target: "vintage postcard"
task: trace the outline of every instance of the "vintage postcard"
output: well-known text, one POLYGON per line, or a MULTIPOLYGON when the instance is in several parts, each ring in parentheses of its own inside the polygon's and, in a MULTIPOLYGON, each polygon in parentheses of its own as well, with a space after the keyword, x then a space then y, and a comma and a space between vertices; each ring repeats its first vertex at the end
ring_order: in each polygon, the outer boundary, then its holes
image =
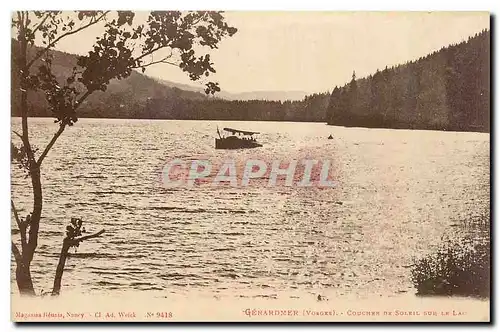
POLYGON ((13 11, 11 17, 11 320, 19 322, 490 322, 490 16, 489 12, 403 12, 101 11, 13 11))

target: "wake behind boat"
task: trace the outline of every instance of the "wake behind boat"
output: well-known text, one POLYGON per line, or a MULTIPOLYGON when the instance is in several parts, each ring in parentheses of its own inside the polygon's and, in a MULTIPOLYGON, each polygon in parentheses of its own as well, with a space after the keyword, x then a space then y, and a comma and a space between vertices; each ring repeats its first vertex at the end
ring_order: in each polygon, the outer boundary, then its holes
POLYGON ((228 128, 223 128, 223 131, 227 132, 229 136, 222 135, 217 127, 217 132, 220 137, 215 139, 215 149, 240 149, 262 147, 262 144, 257 142, 253 135, 259 134, 259 132, 245 131, 236 129, 228 128))

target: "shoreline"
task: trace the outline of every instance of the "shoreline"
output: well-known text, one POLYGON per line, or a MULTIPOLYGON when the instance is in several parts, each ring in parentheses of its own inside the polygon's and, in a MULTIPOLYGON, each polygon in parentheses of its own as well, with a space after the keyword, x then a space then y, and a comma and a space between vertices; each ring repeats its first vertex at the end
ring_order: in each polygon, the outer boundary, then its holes
MULTIPOLYGON (((290 121, 268 120, 255 120, 221 119, 174 119, 152 118, 122 118, 118 117, 114 118, 100 117, 78 117, 79 120, 110 120, 155 121, 196 121, 201 122, 201 121, 233 122, 248 122, 257 123, 261 122, 268 123, 276 122, 274 123, 307 124, 323 124, 326 126, 334 128, 355 129, 374 129, 378 130, 419 131, 419 132, 426 131, 436 132, 459 133, 469 133, 486 134, 491 135, 491 131, 474 131, 472 130, 460 131, 442 129, 408 128, 373 127, 349 125, 340 125, 330 124, 326 121, 290 121)), ((54 118, 52 117, 28 117, 28 119, 46 119, 53 122, 54 118)), ((20 119, 20 116, 11 116, 10 119, 20 119)))

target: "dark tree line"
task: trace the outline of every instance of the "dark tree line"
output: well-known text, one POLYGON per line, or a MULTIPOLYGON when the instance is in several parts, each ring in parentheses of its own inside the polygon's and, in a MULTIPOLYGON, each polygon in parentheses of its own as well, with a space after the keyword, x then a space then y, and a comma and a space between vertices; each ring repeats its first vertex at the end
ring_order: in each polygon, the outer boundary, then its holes
POLYGON ((378 71, 373 75, 357 80, 354 74, 352 80, 342 87, 335 87, 332 92, 327 113, 329 124, 347 126, 397 128, 424 129, 489 132, 490 122, 490 32, 485 30, 458 44, 451 45, 415 61, 378 71))
POLYGON ((232 101, 216 98, 202 100, 198 99, 171 98, 167 99, 159 98, 154 98, 147 101, 142 115, 148 118, 161 119, 187 119, 210 120, 228 120, 283 121, 308 121, 312 122, 317 121, 324 122, 326 117, 326 109, 328 105, 328 93, 316 94, 306 97, 301 101, 283 101, 252 100, 244 101, 238 100, 232 101))

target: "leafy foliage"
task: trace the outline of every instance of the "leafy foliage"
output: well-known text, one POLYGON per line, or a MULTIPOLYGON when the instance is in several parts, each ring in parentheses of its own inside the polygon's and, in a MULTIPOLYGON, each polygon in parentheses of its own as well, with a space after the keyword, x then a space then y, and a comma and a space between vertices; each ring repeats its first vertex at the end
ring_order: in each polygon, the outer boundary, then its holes
POLYGON ((20 147, 16 146, 12 141, 11 143, 11 162, 16 162, 18 165, 20 169, 29 170, 29 162, 26 150, 22 144, 20 147))
MULTIPOLYGON (((41 40, 43 46, 29 59, 15 57, 13 63, 21 77, 19 82, 23 91, 42 91, 46 98, 48 106, 57 122, 66 125, 72 125, 78 120, 76 110, 89 95, 96 91, 105 91, 112 80, 116 79, 120 80, 129 77, 135 68, 144 71, 152 64, 161 63, 177 66, 189 75, 190 79, 197 80, 207 77, 216 72, 208 53, 199 54, 205 49, 216 49, 223 38, 234 35, 238 30, 227 24, 222 13, 205 11, 191 12, 158 11, 150 13, 145 23, 138 24, 134 21, 135 13, 130 11, 119 11, 115 13, 99 11, 79 11, 74 14, 56 11, 32 12, 33 22, 30 18, 30 12, 23 13, 13 20, 13 26, 18 27, 18 33, 28 45, 34 46, 36 41, 41 40), (97 38, 92 50, 87 55, 79 56, 69 76, 58 80, 52 66, 53 54, 52 50, 60 40, 96 24, 103 24, 103 34, 97 38), (156 61, 151 60, 153 55, 160 50, 170 50, 170 55, 156 61), (37 70, 29 69, 34 63, 38 63, 37 70), (27 66, 30 72, 23 70, 27 66)), ((216 82, 207 82, 205 92, 209 95, 221 90, 216 82)))
MULTIPOLYGON (((11 143, 11 163, 14 163, 18 165, 18 167, 28 173, 27 175, 29 175, 30 167, 30 163, 27 152, 26 148, 22 145, 18 146, 12 142, 11 143)), ((35 153, 39 150, 37 149, 32 147, 32 149, 35 153)))
MULTIPOLYGON (((75 238, 81 236, 83 230, 84 233, 85 229, 84 227, 82 230, 83 221, 82 219, 78 218, 71 218, 70 224, 66 226, 66 238, 70 240, 74 240, 75 238)), ((77 241, 71 241, 71 246, 78 247, 80 243, 77 241)))
POLYGON ((412 268, 411 277, 419 295, 453 295, 486 297, 490 297, 490 242, 485 238, 480 238, 468 236, 455 242, 449 241, 443 245, 434 253, 417 261, 412 268))

